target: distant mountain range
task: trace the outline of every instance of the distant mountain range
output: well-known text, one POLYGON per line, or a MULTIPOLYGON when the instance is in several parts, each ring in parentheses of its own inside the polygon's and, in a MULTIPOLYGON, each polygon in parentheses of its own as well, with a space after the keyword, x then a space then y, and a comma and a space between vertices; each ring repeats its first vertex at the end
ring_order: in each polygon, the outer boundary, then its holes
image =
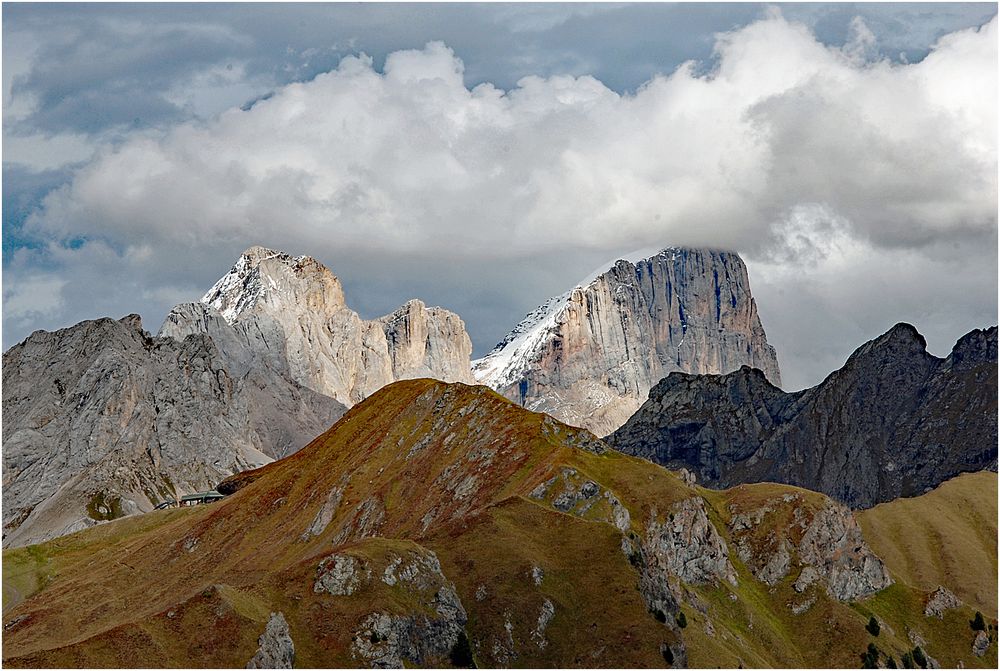
POLYGON ((714 487, 729 487, 740 483, 770 481, 792 484, 822 492, 854 507, 868 507, 894 498, 922 494, 960 473, 997 468, 997 327, 972 331, 961 338, 944 360, 927 353, 924 338, 909 324, 898 324, 881 336, 859 347, 842 367, 813 388, 789 394, 771 385, 761 372, 747 367, 722 376, 672 373, 655 386, 638 412, 606 440, 618 450, 674 468, 690 468, 704 483, 714 487))
MULTIPOLYGON (((290 453, 329 426, 343 411, 392 381, 422 377, 472 383, 471 343, 460 316, 413 299, 389 315, 366 321, 348 307, 339 279, 319 261, 257 246, 246 250, 199 302, 180 304, 170 311, 155 338, 144 332, 137 318, 89 321, 53 333, 37 332, 4 354, 3 545, 32 543, 121 516, 147 510, 167 499, 207 489, 224 476, 290 453)), ((512 345, 476 364, 477 376, 501 357, 509 360, 503 374, 519 376, 513 385, 492 380, 494 386, 509 396, 513 387, 526 389, 519 402, 582 426, 612 428, 628 417, 664 370, 722 372, 746 363, 763 366, 777 381, 777 363, 757 318, 744 266, 735 254, 671 248, 642 261, 609 263, 607 271, 553 303, 551 314, 530 332, 535 349, 512 345)))

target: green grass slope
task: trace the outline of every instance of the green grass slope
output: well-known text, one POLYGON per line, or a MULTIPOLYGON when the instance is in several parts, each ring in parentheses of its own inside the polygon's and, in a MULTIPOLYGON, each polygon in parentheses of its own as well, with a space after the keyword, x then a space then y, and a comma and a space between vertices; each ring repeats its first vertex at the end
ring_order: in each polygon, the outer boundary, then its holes
POLYGON ((947 587, 966 603, 992 617, 997 618, 997 587, 998 489, 996 472, 979 472, 961 475, 920 496, 895 500, 861 512, 858 519, 872 547, 899 580, 923 590, 933 590, 940 585, 947 587))

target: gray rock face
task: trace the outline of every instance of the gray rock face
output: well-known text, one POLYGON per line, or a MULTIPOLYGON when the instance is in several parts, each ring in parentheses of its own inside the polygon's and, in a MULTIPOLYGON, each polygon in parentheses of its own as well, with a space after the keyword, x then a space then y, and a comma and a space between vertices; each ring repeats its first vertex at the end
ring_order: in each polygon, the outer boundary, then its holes
POLYGON ((737 254, 695 249, 666 249, 653 257, 633 262, 621 260, 595 279, 545 303, 525 318, 489 355, 473 363, 476 379, 529 409, 547 413, 560 420, 604 435, 619 427, 640 405, 653 385, 670 372, 723 373, 748 365, 760 368, 773 383, 781 384, 775 351, 767 342, 750 291, 747 270, 737 254))
POLYGON ((672 373, 654 388, 638 413, 605 440, 618 450, 674 468, 689 468, 708 486, 724 488, 743 483, 769 481, 792 484, 819 491, 853 507, 864 508, 902 496, 916 496, 963 472, 997 468, 997 327, 973 331, 960 339, 948 357, 942 360, 927 353, 925 341, 912 326, 901 324, 858 349, 843 367, 814 388, 788 394, 771 385, 761 372, 747 368, 722 376, 672 373))
POLYGON ((235 472, 260 465, 293 452, 334 423, 344 412, 343 406, 296 383, 230 342, 224 352, 212 335, 200 334, 181 340, 149 337, 136 315, 119 320, 103 319, 89 321, 55 332, 38 331, 3 355, 3 463, 4 467, 3 500, 4 547, 36 543, 98 522, 149 509, 164 499, 212 488, 219 480, 235 472))
POLYGON ((735 586, 737 582, 736 573, 729 559, 728 547, 708 518, 704 506, 704 498, 692 497, 671 506, 667 521, 660 523, 654 518, 648 523, 645 548, 652 561, 664 567, 668 573, 689 584, 698 585, 725 580, 735 586))
POLYGON ((892 584, 892 580, 882 561, 871 551, 854 516, 848 508, 829 501, 817 509, 814 504, 807 504, 800 494, 786 493, 752 509, 739 509, 731 505, 730 535, 739 557, 760 581, 770 586, 776 585, 795 569, 799 572, 792 586, 796 592, 803 593, 816 583, 823 585, 830 596, 841 601, 850 601, 866 597, 892 584))
POLYGON ((841 601, 851 601, 868 596, 889 586, 893 583, 888 571, 881 560, 871 551, 864 539, 860 528, 850 510, 843 506, 831 505, 817 512, 802 538, 798 550, 801 563, 813 567, 825 581, 830 596, 841 601))
POLYGON ((370 572, 364 564, 363 560, 347 554, 335 554, 323 559, 317 568, 317 574, 314 584, 314 593, 326 593, 336 596, 349 596, 371 578, 370 572))
POLYGON ((972 645, 972 653, 978 657, 981 657, 985 655, 990 645, 990 636, 984 631, 978 631, 972 645))
POLYGON ((584 478, 574 468, 563 468, 560 472, 538 486, 528 495, 535 500, 550 500, 552 507, 561 512, 608 522, 622 532, 627 533, 631 526, 631 516, 626 506, 611 492, 592 480, 584 478))
POLYGON ((289 669, 293 668, 295 654, 293 641, 290 635, 288 624, 284 617, 283 613, 272 613, 258 642, 259 649, 247 664, 246 668, 267 669, 289 669))
POLYGON ((324 503, 313 520, 309 528, 302 534, 301 539, 307 541, 312 538, 321 534, 327 527, 332 520, 338 508, 343 497, 343 487, 335 487, 330 490, 324 503))
POLYGON ((293 257, 285 253, 254 246, 243 253, 231 270, 208 291, 199 304, 184 304, 174 309, 161 327, 161 335, 179 338, 195 333, 227 331, 226 340, 239 340, 259 358, 268 359, 273 367, 285 370, 293 380, 312 390, 335 399, 349 407, 385 385, 401 379, 431 377, 448 382, 473 382, 470 365, 471 343, 461 318, 445 309, 425 307, 419 300, 412 300, 390 315, 369 322, 347 307, 341 283, 323 264, 308 256, 293 257))
MULTIPOLYGON (((346 306, 339 280, 317 261, 257 247, 249 249, 200 302, 177 305, 167 316, 156 339, 143 332, 137 316, 90 321, 53 333, 38 332, 3 355, 4 546, 23 545, 78 530, 96 522, 150 509, 161 500, 210 488, 229 475, 290 454, 333 424, 348 406, 394 380, 427 376, 471 383, 471 344, 459 317, 413 300, 381 320, 364 321, 346 306)), ((340 501, 331 500, 304 535, 305 539, 322 532, 340 501)))
POLYGON ((959 607, 963 604, 961 600, 949 590, 940 585, 931 595, 925 607, 924 613, 926 617, 936 617, 942 620, 944 611, 950 609, 959 607))
POLYGON ((441 666, 464 632, 467 615, 453 584, 445 578, 435 553, 426 550, 421 553, 411 552, 405 556, 394 558, 384 572, 383 581, 389 585, 397 585, 411 592, 420 605, 413 613, 403 615, 381 612, 372 613, 363 620, 353 637, 351 647, 351 656, 372 668, 403 668, 404 664, 420 666, 441 666))

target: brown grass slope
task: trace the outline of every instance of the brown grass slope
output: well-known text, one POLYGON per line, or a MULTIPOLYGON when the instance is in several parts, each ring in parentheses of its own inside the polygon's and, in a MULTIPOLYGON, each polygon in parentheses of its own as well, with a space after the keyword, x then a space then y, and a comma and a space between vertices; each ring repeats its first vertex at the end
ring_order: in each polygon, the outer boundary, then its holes
POLYGON ((921 496, 899 499, 859 513, 858 519, 873 549, 886 563, 892 573, 907 584, 925 590, 933 590, 939 585, 947 587, 965 602, 993 618, 997 618, 997 587, 998 489, 996 473, 986 471, 960 475, 921 496))
MULTIPOLYGON (((360 622, 373 613, 414 614, 427 609, 411 592, 377 579, 396 557, 432 550, 469 615, 465 630, 479 666, 662 667, 661 647, 684 638, 691 666, 856 666, 870 638, 863 627, 872 612, 889 624, 877 643, 896 656, 908 647, 907 630, 918 626, 929 653, 944 664, 996 666, 996 643, 985 658, 971 656, 970 609, 953 610, 943 621, 923 622, 924 592, 900 584, 861 604, 840 604, 816 589, 816 605, 800 617, 790 611, 792 576, 771 589, 758 581, 731 550, 739 585, 675 586, 689 624, 684 630, 666 625, 650 615, 638 590, 638 574, 622 550, 622 532, 610 524, 607 500, 561 512, 531 493, 554 476, 592 480, 625 504, 631 517, 630 533, 641 536, 647 520, 685 498, 704 496, 712 522, 732 547, 727 526, 732 510, 797 492, 811 507, 825 505, 826 497, 787 486, 757 485, 718 493, 689 486, 663 468, 603 448, 590 434, 520 408, 486 388, 414 379, 390 385, 350 410, 337 424, 296 454, 240 478, 241 488, 225 500, 202 508, 160 511, 117 521, 39 545, 3 552, 5 666, 86 666, 243 667, 254 654, 270 612, 281 612, 287 618, 299 668, 358 666, 365 662, 351 651, 360 622), (314 591, 319 562, 337 552, 362 560, 376 578, 348 597, 314 591), (546 602, 555 610, 542 635, 536 632, 546 602)), ((449 666, 445 656, 422 660, 426 664, 449 666)))

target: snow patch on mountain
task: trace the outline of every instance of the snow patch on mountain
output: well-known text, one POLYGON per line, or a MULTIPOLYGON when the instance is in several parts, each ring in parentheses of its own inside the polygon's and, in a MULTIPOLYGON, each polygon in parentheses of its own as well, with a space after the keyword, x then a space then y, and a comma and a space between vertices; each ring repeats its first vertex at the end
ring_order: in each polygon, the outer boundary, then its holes
POLYGON ((531 355, 536 354, 550 331, 556 327, 558 314, 566 305, 571 292, 566 292, 548 300, 527 315, 488 355, 472 362, 472 372, 477 381, 492 387, 511 384, 518 378, 523 366, 533 360, 531 355))
POLYGON ((258 246, 254 246, 245 251, 227 274, 220 278, 202 298, 201 302, 217 310, 230 325, 234 324, 242 313, 253 308, 260 299, 270 290, 278 290, 273 278, 268 277, 266 286, 259 267, 261 263, 272 258, 276 258, 290 265, 296 262, 301 262, 305 257, 292 257, 285 253, 258 246))
POLYGON ((559 324, 559 317, 568 302, 573 290, 587 288, 599 279, 620 261, 626 261, 634 265, 648 259, 669 253, 676 257, 678 248, 645 248, 635 251, 603 264, 588 274, 569 291, 551 298, 526 315, 524 319, 485 356, 472 362, 473 374, 478 382, 496 389, 508 386, 516 382, 526 368, 538 360, 541 349, 549 334, 559 324))

